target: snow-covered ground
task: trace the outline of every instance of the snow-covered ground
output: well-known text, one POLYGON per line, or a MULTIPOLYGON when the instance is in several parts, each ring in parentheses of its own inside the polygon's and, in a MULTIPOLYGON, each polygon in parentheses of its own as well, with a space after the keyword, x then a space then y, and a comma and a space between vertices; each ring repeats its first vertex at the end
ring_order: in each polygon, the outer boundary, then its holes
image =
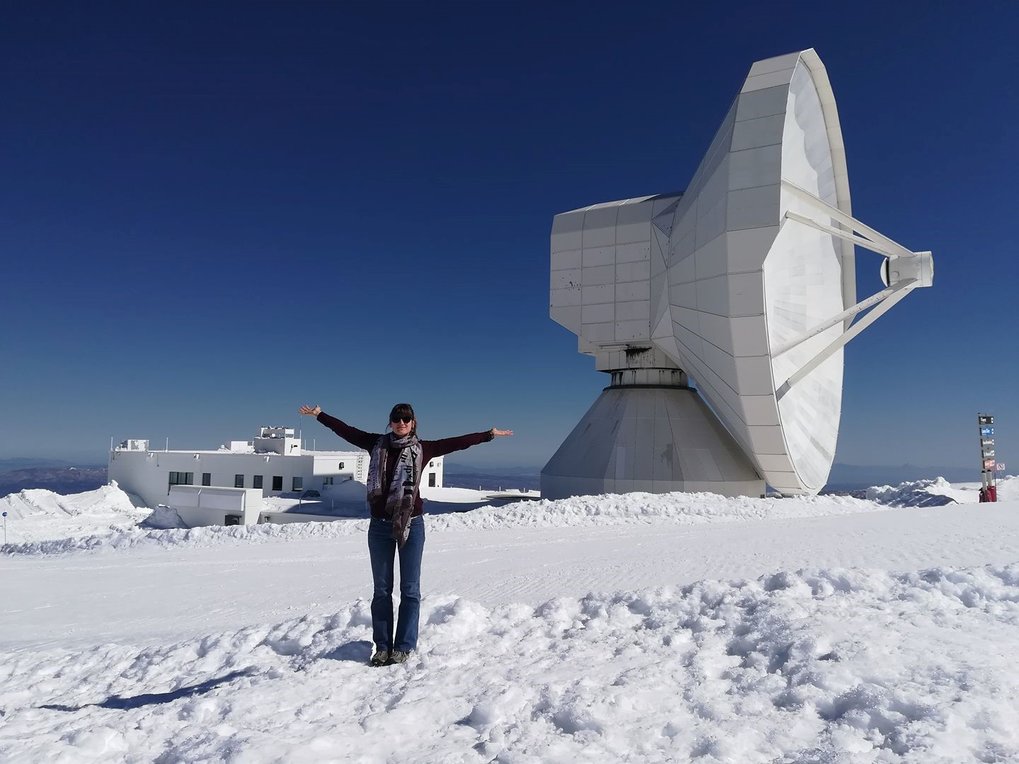
POLYGON ((115 486, 67 498, 29 490, 0 499, 10 534, 0 566, 0 761, 294 761, 812 761, 1015 761, 1019 752, 1019 479, 999 482, 999 504, 976 504, 976 488, 933 481, 871 489, 867 498, 727 499, 706 494, 636 494, 527 502, 428 517, 421 640, 418 652, 403 666, 370 669, 370 585, 363 519, 249 528, 141 529, 144 516, 115 486), (926 506, 931 495, 955 500, 943 506, 926 506))

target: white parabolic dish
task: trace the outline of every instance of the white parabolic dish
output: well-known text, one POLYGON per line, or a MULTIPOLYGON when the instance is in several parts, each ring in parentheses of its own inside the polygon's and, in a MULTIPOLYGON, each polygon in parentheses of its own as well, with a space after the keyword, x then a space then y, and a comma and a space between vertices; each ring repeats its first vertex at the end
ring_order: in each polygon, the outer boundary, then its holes
POLYGON ((914 286, 929 286, 933 269, 927 252, 925 278, 904 278, 865 303, 856 303, 854 241, 893 258, 915 255, 852 219, 846 160, 837 110, 827 72, 813 49, 756 62, 684 194, 653 196, 595 205, 556 216, 552 231, 550 315, 580 337, 580 351, 595 355, 603 371, 620 349, 652 348, 687 373, 764 480, 782 494, 815 493, 825 485, 833 462, 840 423, 844 344, 858 329, 849 330, 853 316, 892 294, 886 306, 875 311, 872 320, 914 286), (874 246, 852 232, 863 231, 882 244, 874 246))
POLYGON ((695 304, 688 299, 671 299, 672 339, 655 334, 655 343, 693 377, 700 391, 755 464, 768 484, 785 493, 816 492, 825 484, 833 462, 840 423, 843 362, 841 347, 778 401, 775 389, 843 331, 841 322, 776 358, 771 351, 855 303, 855 270, 852 245, 814 228, 781 222, 787 209, 810 215, 806 204, 782 189, 781 180, 789 181, 848 214, 852 214, 844 149, 835 102, 826 71, 813 49, 801 53, 755 63, 716 139, 730 149, 705 158, 684 198, 696 200, 695 209, 675 211, 679 228, 686 216, 704 245, 670 267, 670 282, 691 285, 695 304), (703 266, 713 256, 704 218, 724 214, 726 223, 723 261, 713 268, 703 266), (724 316, 734 341, 718 346, 713 327, 724 316), (711 300, 717 281, 730 282, 723 299, 711 300), (725 179, 725 193, 717 200, 708 187, 725 179), (683 260, 693 259, 694 278, 688 282, 683 260))

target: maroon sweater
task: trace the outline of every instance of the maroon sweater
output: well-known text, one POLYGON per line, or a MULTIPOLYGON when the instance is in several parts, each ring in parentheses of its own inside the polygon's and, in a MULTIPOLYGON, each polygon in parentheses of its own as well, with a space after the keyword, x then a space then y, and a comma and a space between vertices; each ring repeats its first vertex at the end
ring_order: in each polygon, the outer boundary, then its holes
MULTIPOLYGON (((432 459, 485 442, 493 440, 494 436, 490 431, 487 431, 438 440, 421 440, 422 452, 422 462, 425 466, 432 459)), ((345 440, 353 445, 370 452, 382 434, 365 432, 353 427, 323 412, 318 415, 317 420, 345 440)), ((385 498, 388 494, 398 461, 400 448, 389 448, 386 473, 383 488, 382 496, 371 505, 372 517, 385 519, 385 498)), ((419 493, 415 498, 413 516, 421 516, 423 509, 422 500, 419 493)))

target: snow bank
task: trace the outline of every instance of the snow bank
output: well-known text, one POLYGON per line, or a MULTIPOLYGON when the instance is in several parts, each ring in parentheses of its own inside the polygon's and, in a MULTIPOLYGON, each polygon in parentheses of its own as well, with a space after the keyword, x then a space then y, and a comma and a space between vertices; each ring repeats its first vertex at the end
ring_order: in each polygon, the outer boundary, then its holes
MULTIPOLYGON (((977 482, 952 484, 942 477, 937 478, 903 482, 896 486, 879 486, 866 489, 866 499, 895 507, 918 507, 941 506, 953 503, 979 503, 979 491, 981 484, 977 482)), ((1019 499, 1019 479, 1015 476, 1007 476, 997 481, 998 501, 1010 501, 1019 499)))
MULTIPOLYGON (((952 485, 942 478, 869 488, 865 499, 831 495, 781 498, 724 497, 708 493, 632 494, 574 497, 569 499, 528 501, 428 516, 429 527, 438 530, 489 530, 509 528, 584 527, 662 523, 693 524, 810 517, 878 511, 892 507, 926 507, 977 501, 977 484, 952 485)), ((167 508, 136 509, 129 496, 114 484, 96 490, 66 497, 43 490, 26 490, 0 500, 0 507, 8 511, 8 542, 2 553, 24 555, 124 549, 142 546, 171 548, 205 546, 223 543, 258 543, 344 536, 365 531, 367 518, 347 518, 323 522, 235 527, 181 528, 175 513, 167 508)), ((999 481, 999 500, 1019 499, 1019 479, 1011 477, 999 481)))
POLYGON ((199 547, 240 542, 259 543, 275 540, 293 541, 315 537, 324 538, 343 536, 367 530, 368 520, 354 521, 313 522, 282 525, 267 524, 250 526, 211 526, 186 529, 177 528, 140 530, 133 529, 84 537, 76 537, 5 545, 1 551, 8 555, 45 555, 89 551, 124 550, 139 547, 156 547, 170 549, 184 547, 199 547))
POLYGON ((1019 476, 1007 476, 997 481, 997 492, 999 501, 1010 501, 1019 499, 1019 476))
POLYGON ((813 570, 781 573, 746 582, 703 581, 690 586, 550 600, 539 606, 509 605, 490 609, 452 595, 428 598, 423 602, 421 648, 404 666, 369 669, 370 619, 368 603, 360 600, 329 616, 305 618, 144 648, 127 645, 9 654, 0 668, 0 760, 31 762, 66 760, 181 761, 242 760, 248 762, 332 760, 511 761, 525 762, 620 761, 999 761, 1019 759, 1019 709, 1010 701, 1019 691, 1014 655, 1019 651, 1019 565, 892 574, 881 571, 813 570))
POLYGON ((519 502, 501 507, 485 507, 460 515, 444 515, 430 519, 430 527, 485 529, 512 527, 589 527, 611 525, 647 524, 664 520, 687 524, 763 519, 791 518, 873 511, 884 509, 869 501, 841 496, 808 496, 783 498, 724 497, 716 494, 675 492, 664 494, 636 493, 572 497, 567 499, 519 502))
POLYGON ((0 510, 9 513, 6 519, 7 537, 9 543, 47 539, 73 537, 132 528, 149 514, 149 510, 136 508, 128 495, 114 483, 95 490, 66 496, 42 489, 27 489, 0 498, 0 510))
POLYGON ((9 513, 9 520, 20 520, 37 517, 79 517, 116 515, 133 518, 137 517, 140 511, 131 502, 127 494, 115 482, 95 490, 71 495, 61 495, 45 489, 26 489, 0 499, 0 507, 9 513))
POLYGON ((969 501, 969 497, 954 489, 950 483, 942 477, 905 482, 894 487, 886 485, 868 488, 865 496, 869 500, 894 507, 919 507, 942 506, 953 503, 969 501))
MULTIPOLYGON (((778 498, 729 498, 707 493, 681 493, 661 494, 634 493, 622 495, 585 496, 553 501, 525 501, 498 507, 484 507, 467 512, 428 516, 429 530, 489 530, 513 528, 589 527, 661 523, 696 524, 741 521, 755 519, 808 517, 876 511, 887 509, 870 501, 841 496, 778 498)), ((206 546, 225 543, 259 543, 345 536, 366 531, 368 520, 363 518, 303 523, 244 526, 214 526, 189 529, 170 528, 132 529, 119 528, 116 532, 7 544, 2 551, 9 555, 59 554, 72 552, 127 549, 142 546, 170 548, 206 546)), ((172 526, 171 518, 159 523, 172 526)))

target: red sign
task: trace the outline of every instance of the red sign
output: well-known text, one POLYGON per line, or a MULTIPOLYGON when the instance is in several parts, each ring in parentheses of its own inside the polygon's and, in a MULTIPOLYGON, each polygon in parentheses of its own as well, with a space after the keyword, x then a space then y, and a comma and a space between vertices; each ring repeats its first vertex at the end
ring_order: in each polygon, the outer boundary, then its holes
POLYGON ((995 459, 992 458, 983 460, 983 469, 989 471, 994 471, 996 466, 995 459))

